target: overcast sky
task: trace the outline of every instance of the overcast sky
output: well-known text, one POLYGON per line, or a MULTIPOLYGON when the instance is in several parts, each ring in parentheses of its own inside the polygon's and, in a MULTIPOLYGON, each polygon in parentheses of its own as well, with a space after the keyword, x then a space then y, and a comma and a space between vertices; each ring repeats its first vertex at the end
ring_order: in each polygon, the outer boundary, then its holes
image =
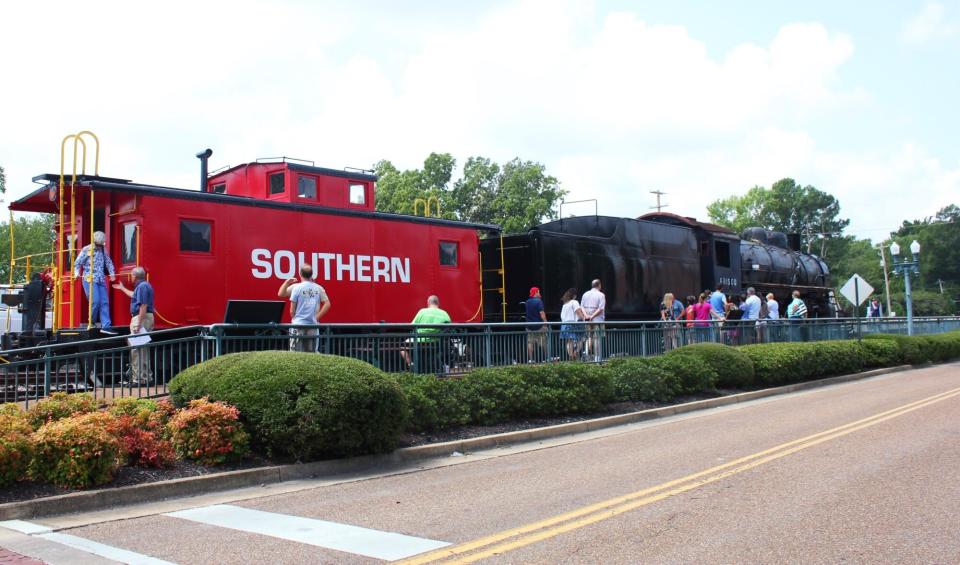
POLYGON ((649 190, 663 190, 669 211, 706 219, 706 203, 788 176, 836 195, 855 235, 880 239, 903 219, 927 217, 949 203, 960 203, 960 72, 960 0, 937 2, 631 2, 627 1, 369 2, 36 2, 6 2, 0 13, 0 160, 8 174, 8 201, 30 191, 32 175, 59 170, 59 143, 65 134, 89 128, 102 139, 101 174, 154 184, 193 188, 198 182, 196 151, 212 147, 211 168, 279 155, 307 158, 328 167, 368 167, 384 157, 402 168, 418 167, 431 151, 452 153, 460 163, 473 154, 504 161, 516 157, 543 163, 570 193, 568 200, 598 198, 600 214, 638 216, 655 203, 649 190))

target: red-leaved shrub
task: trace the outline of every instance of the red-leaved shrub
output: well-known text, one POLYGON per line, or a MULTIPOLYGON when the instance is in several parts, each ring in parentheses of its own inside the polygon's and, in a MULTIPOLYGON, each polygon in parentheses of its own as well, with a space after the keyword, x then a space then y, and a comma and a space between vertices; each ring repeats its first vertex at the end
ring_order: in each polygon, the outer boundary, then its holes
POLYGON ((0 487, 10 484, 25 477, 33 452, 33 447, 30 436, 33 431, 25 412, 14 404, 0 405, 0 487))
POLYGON ((145 467, 168 467, 177 459, 171 442, 161 437, 160 429, 150 427, 135 416, 121 414, 112 424, 109 431, 118 440, 127 464, 145 467))
POLYGON ((40 427, 32 436, 35 452, 29 471, 32 478, 64 487, 83 488, 109 482, 122 460, 123 454, 118 440, 110 431, 116 419, 105 411, 72 416, 53 421, 40 427))
POLYGON ((177 453, 184 457, 193 459, 205 465, 217 465, 242 458, 249 452, 249 436, 243 429, 239 421, 239 411, 235 407, 217 402, 211 402, 205 397, 190 402, 188 407, 177 412, 167 425, 170 432, 173 445, 177 453))
POLYGON ((63 392, 57 392, 31 406, 28 412, 31 425, 35 430, 48 423, 64 418, 79 414, 91 413, 98 410, 98 403, 91 394, 87 393, 68 394, 63 392))

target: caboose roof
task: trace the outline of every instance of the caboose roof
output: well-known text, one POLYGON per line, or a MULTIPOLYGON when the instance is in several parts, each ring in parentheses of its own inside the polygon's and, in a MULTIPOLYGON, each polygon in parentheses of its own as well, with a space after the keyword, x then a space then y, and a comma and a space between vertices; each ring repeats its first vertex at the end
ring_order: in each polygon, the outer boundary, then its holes
POLYGON ((287 169, 293 171, 343 178, 356 179, 375 182, 379 179, 376 175, 354 170, 345 170, 333 169, 308 165, 287 161, 282 162, 258 161, 257 162, 243 163, 213 172, 209 178, 213 179, 228 173, 245 167, 254 166, 272 165, 280 163, 284 164, 287 169))
MULTIPOLYGON (((358 217, 444 226, 497 232, 501 231, 500 226, 492 224, 483 224, 435 218, 380 212, 372 212, 256 199, 248 197, 206 192, 195 190, 134 183, 128 180, 88 175, 78 175, 75 186, 103 190, 148 195, 157 197, 209 202, 274 209, 282 209, 317 214, 358 217)), ((60 176, 56 174, 47 174, 34 177, 34 182, 47 181, 46 185, 10 204, 10 210, 46 213, 56 213, 56 208, 48 195, 49 188, 57 186, 60 176)), ((353 178, 364 178, 360 175, 338 171, 353 178)))

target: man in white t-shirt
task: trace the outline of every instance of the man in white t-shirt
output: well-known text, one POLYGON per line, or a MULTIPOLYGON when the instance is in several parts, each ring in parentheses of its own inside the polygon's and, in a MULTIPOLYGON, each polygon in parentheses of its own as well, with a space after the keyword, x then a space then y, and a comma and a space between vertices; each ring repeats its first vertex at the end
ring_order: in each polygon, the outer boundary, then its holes
MULTIPOLYGON (((300 279, 292 278, 288 279, 283 283, 278 291, 278 297, 290 299, 291 325, 316 325, 329 309, 331 305, 324 288, 313 281, 312 267, 308 265, 301 265, 300 270, 300 279)), ((318 328, 290 328, 290 351, 316 352, 318 328)))
POLYGON ((601 282, 598 278, 591 282, 592 289, 583 294, 580 304, 582 309, 586 316, 587 326, 587 349, 597 362, 602 361, 602 351, 601 344, 604 331, 603 324, 605 317, 605 296, 601 289, 601 282))

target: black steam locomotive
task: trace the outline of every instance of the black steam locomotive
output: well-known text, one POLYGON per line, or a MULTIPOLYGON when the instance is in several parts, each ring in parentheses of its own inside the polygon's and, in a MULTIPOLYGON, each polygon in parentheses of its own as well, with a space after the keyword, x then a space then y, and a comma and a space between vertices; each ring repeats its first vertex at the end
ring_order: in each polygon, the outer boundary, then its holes
MULTIPOLYGON (((589 288, 592 279, 601 279, 607 299, 607 320, 638 320, 659 318, 659 305, 665 292, 671 292, 680 299, 723 284, 729 294, 753 286, 759 294, 773 293, 781 304, 787 304, 793 290, 799 290, 807 304, 810 317, 832 317, 836 313, 827 264, 815 256, 798 252, 799 240, 778 232, 755 228, 748 229, 740 236, 727 228, 668 213, 651 213, 637 219, 597 216, 567 218, 540 225, 523 234, 504 236, 502 246, 502 271, 493 268, 484 273, 484 319, 490 321, 501 319, 505 309, 507 321, 517 321, 523 315, 519 307, 526 299, 531 286, 540 287, 549 318, 556 320, 562 306, 560 298, 567 288, 574 288, 581 292, 589 288)), ((500 241, 492 239, 480 242, 485 263, 501 254, 500 241)))

